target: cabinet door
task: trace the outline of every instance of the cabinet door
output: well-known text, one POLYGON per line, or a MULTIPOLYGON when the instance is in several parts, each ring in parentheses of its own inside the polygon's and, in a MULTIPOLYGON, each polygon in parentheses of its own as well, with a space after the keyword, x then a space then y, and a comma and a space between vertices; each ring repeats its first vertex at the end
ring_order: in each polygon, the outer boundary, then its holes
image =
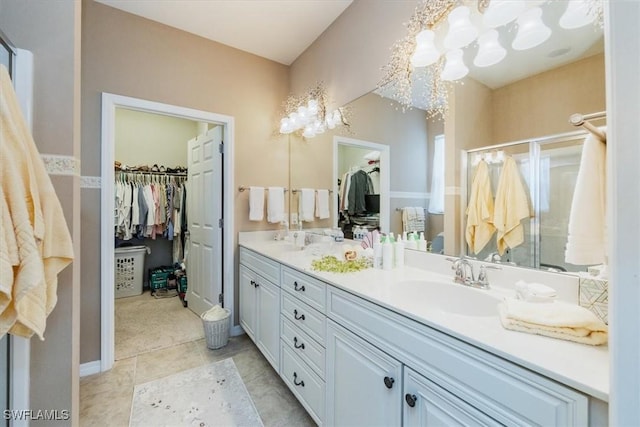
POLYGON ((403 417, 405 426, 499 426, 500 424, 486 415, 409 368, 405 367, 404 374, 403 417))
POLYGON ((402 379, 402 364, 330 320, 327 320, 327 352, 326 391, 327 425, 344 426, 397 426, 401 425, 402 379))
POLYGON ((257 298, 257 291, 255 285, 255 274, 244 266, 240 264, 239 273, 239 297, 240 319, 240 323, 247 335, 255 342, 256 338, 256 320, 257 298))
POLYGON ((261 278, 256 279, 257 286, 257 337, 256 344, 263 353, 267 359, 277 371, 279 370, 280 338, 280 288, 261 278))

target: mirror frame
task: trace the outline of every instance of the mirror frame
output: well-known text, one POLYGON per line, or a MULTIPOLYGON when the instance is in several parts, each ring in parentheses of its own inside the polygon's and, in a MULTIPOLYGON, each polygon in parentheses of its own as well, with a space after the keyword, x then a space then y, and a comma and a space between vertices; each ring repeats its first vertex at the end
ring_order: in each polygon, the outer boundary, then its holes
POLYGON ((333 139, 333 204, 332 227, 337 227, 339 218, 337 207, 338 207, 338 149, 339 145, 343 145, 379 151, 381 152, 380 159, 380 218, 379 225, 381 231, 388 232, 390 224, 390 149, 388 145, 336 135, 333 139))

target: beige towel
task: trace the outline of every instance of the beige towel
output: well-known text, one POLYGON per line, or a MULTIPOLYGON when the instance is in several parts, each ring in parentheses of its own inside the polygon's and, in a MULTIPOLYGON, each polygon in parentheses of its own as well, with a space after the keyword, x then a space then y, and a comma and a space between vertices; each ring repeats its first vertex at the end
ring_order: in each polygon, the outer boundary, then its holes
POLYGON ((0 314, 0 336, 7 332, 29 338, 35 333, 43 340, 46 326, 46 319, 57 303, 57 274, 73 260, 72 240, 68 230, 60 203, 21 111, 6 68, 0 65, 0 134, 2 142, 0 146, 0 173, 3 202, 3 231, 0 235, 5 241, 0 245, 0 249, 7 252, 0 257, 4 264, 1 268, 6 269, 6 259, 13 264, 18 258, 19 264, 13 266, 13 279, 11 283, 11 299, 0 314), (13 239, 7 231, 8 227, 12 227, 13 239), (10 218, 5 217, 8 209, 10 218))
POLYGON ((468 205, 466 211, 467 219, 465 237, 470 250, 474 253, 479 253, 490 240, 496 229, 493 224, 494 205, 490 179, 487 163, 482 159, 478 164, 474 173, 468 205))
POLYGON ((584 143, 576 185, 573 196, 569 218, 568 235, 565 256, 565 261, 572 264, 581 265, 591 265, 600 264, 606 261, 606 148, 604 143, 599 140, 593 135, 589 134, 584 143))
POLYGON ((315 190, 308 188, 303 188, 299 190, 298 207, 299 221, 310 222, 314 220, 315 206, 315 190))
POLYGON ((608 327, 590 311, 583 307, 558 301, 543 303, 528 302, 510 298, 506 298, 499 306, 500 318, 503 326, 507 329, 541 335, 593 345, 601 345, 607 343, 608 327))
POLYGON ((249 188, 249 221, 262 221, 264 217, 264 187, 253 187, 253 186, 249 188))
POLYGON ((498 254, 503 255, 506 247, 513 248, 524 242, 524 233, 521 220, 531 216, 527 193, 523 185, 516 163, 511 156, 507 156, 504 163, 497 188, 494 207, 493 224, 497 230, 497 244, 498 254))

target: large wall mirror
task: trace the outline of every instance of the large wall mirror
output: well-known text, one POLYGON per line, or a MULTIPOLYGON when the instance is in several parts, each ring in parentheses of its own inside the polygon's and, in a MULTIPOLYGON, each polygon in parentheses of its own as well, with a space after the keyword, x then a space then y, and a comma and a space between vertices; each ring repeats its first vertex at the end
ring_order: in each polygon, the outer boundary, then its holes
MULTIPOLYGON (((442 214, 427 212, 425 237, 432 241, 439 235, 444 236, 443 254, 456 256, 467 252, 464 236, 467 182, 473 166, 472 160, 473 152, 483 152, 483 148, 508 143, 546 140, 572 132, 579 135, 571 142, 560 142, 542 147, 554 156, 550 161, 549 202, 563 203, 563 209, 555 210, 544 230, 542 250, 556 257, 563 252, 563 239, 557 237, 557 230, 566 227, 566 201, 571 198, 582 142, 587 134, 583 129, 572 126, 568 120, 572 113, 591 113, 605 110, 604 32, 595 25, 569 30, 561 29, 557 23, 566 6, 566 2, 542 2, 543 20, 552 30, 552 35, 546 42, 530 50, 509 52, 502 63, 483 69, 472 66, 477 46, 473 43, 465 49, 465 60, 471 71, 462 82, 457 82, 449 96, 449 111, 445 119, 429 119, 417 101, 415 108, 404 111, 393 100, 381 96, 373 91, 347 104, 350 111, 350 131, 343 136, 389 145, 390 149, 389 231, 402 232, 402 208, 410 206, 428 208, 432 192, 435 143, 437 137, 444 138, 444 210, 442 214), (570 162, 573 169, 567 172, 570 162)), ((333 133, 327 133, 307 141, 290 135, 291 166, 290 173, 292 187, 333 188, 333 133)), ((529 260, 514 256, 512 261, 527 267, 546 268, 548 264, 556 267, 558 262, 545 261, 527 249, 529 260)), ((509 26, 501 38, 503 46, 509 46, 516 32, 509 26)), ((528 145, 515 146, 504 153, 518 155, 529 150, 528 145)), ((309 224, 313 226, 331 226, 331 221, 309 224)), ((587 267, 563 268, 574 272, 587 267)), ((539 223, 532 223, 538 233, 541 229, 539 223)), ((291 205, 294 210, 298 203, 291 199, 291 205)))

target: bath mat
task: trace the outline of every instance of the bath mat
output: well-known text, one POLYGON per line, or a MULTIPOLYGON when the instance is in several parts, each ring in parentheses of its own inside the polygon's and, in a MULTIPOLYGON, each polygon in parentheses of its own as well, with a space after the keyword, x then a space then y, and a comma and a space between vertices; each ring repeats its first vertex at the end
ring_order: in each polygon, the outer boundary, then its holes
POLYGON ((129 427, 167 426, 264 426, 232 359, 228 358, 215 363, 188 370, 163 378, 135 386, 129 427))

